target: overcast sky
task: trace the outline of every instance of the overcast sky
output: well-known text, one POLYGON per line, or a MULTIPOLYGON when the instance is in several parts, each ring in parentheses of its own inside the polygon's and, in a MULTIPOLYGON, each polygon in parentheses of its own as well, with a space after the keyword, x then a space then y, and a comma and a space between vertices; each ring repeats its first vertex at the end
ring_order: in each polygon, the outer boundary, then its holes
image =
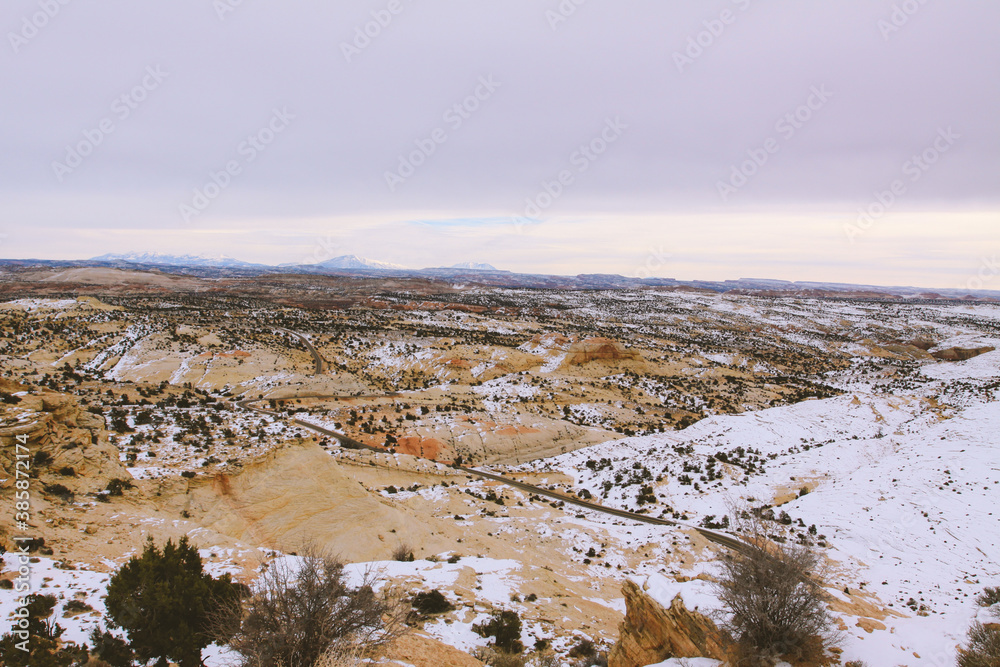
POLYGON ((994 0, 561 0, 382 0, 332 3, 315 0, 4 0, 0 16, 0 256, 70 259, 124 251, 219 254, 268 263, 311 262, 353 253, 417 268, 477 260, 515 271, 641 275, 714 279, 754 277, 956 287, 979 275, 988 289, 1000 289, 995 258, 1000 232, 1000 5, 994 0))

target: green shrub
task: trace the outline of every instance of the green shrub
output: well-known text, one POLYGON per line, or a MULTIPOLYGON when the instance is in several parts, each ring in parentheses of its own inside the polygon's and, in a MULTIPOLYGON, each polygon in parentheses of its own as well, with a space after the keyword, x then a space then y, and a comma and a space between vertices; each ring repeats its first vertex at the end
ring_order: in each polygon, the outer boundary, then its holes
POLYGON ((123 495, 123 491, 131 489, 135 486, 132 481, 125 479, 120 479, 116 478, 109 481, 106 488, 110 496, 119 496, 123 495))
POLYGON ((66 502, 71 502, 75 499, 75 495, 72 490, 61 484, 55 484, 51 485, 45 485, 44 489, 48 493, 66 502))
POLYGON ((516 612, 511 610, 498 610, 493 613, 488 621, 473 625, 472 630, 484 638, 493 637, 495 648, 501 652, 519 654, 523 652, 524 648, 520 640, 522 625, 521 620, 516 612))
POLYGON ((412 607, 420 613, 426 615, 430 615, 444 613, 452 610, 455 608, 439 590, 435 589, 428 592, 420 592, 415 595, 411 601, 412 607))
POLYGON ((94 655, 112 667, 133 667, 135 654, 127 642, 109 632, 101 630, 95 627, 92 631, 90 637, 94 655))
POLYGON ((86 662, 86 651, 72 643, 64 643, 60 646, 59 638, 65 630, 51 619, 57 599, 51 595, 32 594, 27 597, 28 624, 26 630, 29 636, 26 646, 23 638, 13 634, 7 634, 0 641, 0 664, 10 667, 68 667, 86 662))
POLYGON ((80 600, 73 599, 66 602, 64 606, 64 611, 72 613, 81 613, 93 610, 93 607, 87 603, 80 600))
POLYGON ((238 598, 238 593, 228 574, 217 579, 203 572, 202 562, 196 548, 191 546, 185 535, 176 545, 169 539, 161 551, 150 538, 142 554, 132 558, 115 573, 108 586, 106 604, 110 624, 125 630, 138 660, 143 663, 157 657, 164 665, 166 658, 175 661, 182 667, 199 667, 201 663, 201 650, 213 641, 210 621, 220 608, 238 598))

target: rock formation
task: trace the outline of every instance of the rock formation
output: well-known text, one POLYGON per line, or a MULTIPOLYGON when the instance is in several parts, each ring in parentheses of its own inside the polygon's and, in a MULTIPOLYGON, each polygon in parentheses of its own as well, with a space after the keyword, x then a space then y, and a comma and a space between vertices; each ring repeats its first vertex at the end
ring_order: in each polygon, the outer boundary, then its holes
POLYGON ((131 479, 131 476, 119 461, 118 449, 108 442, 103 416, 83 410, 75 397, 51 392, 23 395, 20 402, 5 407, 3 424, 0 428, 0 463, 4 476, 14 477, 16 450, 14 443, 26 444, 28 453, 33 458, 32 477, 45 484, 57 482, 77 493, 102 490, 112 478, 131 479))
POLYGON ((396 541, 436 547, 431 528, 426 523, 417 521, 379 496, 366 490, 317 445, 305 441, 276 448, 232 475, 220 472, 211 477, 199 476, 189 482, 172 481, 175 486, 163 495, 171 512, 186 512, 203 526, 246 543, 292 552, 309 545, 328 549, 350 562, 387 559, 396 541), (181 484, 188 486, 187 494, 179 488, 181 484))
POLYGON ((672 657, 704 657, 724 660, 726 656, 726 644, 724 638, 711 620, 702 614, 687 610, 679 593, 673 600, 669 609, 665 609, 631 580, 626 580, 622 589, 626 604, 626 617, 619 627, 620 636, 609 656, 608 667, 639 667, 660 662, 672 657))
POLYGON ((947 361, 963 361, 995 350, 995 347, 989 346, 974 348, 965 348, 953 347, 933 352, 932 356, 940 360, 947 361))
POLYGON ((582 365, 594 361, 603 361, 612 362, 641 360, 637 351, 626 349, 616 341, 602 337, 592 337, 574 343, 569 347, 565 361, 566 365, 582 365))

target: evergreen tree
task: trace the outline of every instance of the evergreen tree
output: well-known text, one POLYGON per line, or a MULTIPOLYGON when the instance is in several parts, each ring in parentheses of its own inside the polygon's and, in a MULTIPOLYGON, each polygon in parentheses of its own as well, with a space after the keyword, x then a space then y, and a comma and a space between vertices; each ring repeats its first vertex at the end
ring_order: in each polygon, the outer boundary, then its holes
POLYGON ((110 623, 125 630, 137 658, 141 663, 157 657, 157 666, 165 667, 168 659, 176 661, 182 667, 201 667, 201 650, 214 640, 210 632, 213 614, 222 606, 231 604, 239 595, 228 573, 217 579, 204 572, 198 551, 183 536, 176 545, 169 539, 161 551, 150 538, 141 556, 133 557, 113 576, 109 584, 106 602, 110 623))

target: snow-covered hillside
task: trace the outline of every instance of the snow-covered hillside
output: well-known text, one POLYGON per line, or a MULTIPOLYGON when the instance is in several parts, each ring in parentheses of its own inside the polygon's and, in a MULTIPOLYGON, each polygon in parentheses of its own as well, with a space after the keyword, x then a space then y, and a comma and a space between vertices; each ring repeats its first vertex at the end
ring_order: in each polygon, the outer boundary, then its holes
POLYGON ((849 373, 851 391, 845 395, 750 413, 706 419, 678 433, 631 438, 580 450, 523 469, 555 469, 574 477, 576 485, 608 504, 642 511, 642 487, 648 485, 659 501, 673 509, 673 517, 717 526, 737 503, 752 507, 771 506, 803 539, 817 544, 834 566, 829 591, 846 603, 866 601, 883 608, 884 618, 862 621, 854 615, 840 614, 847 627, 843 644, 845 659, 863 659, 874 665, 952 665, 956 648, 979 609, 973 600, 985 585, 1000 585, 1000 481, 1000 350, 960 363, 931 362, 921 368, 913 390, 889 394, 863 386, 849 373))

